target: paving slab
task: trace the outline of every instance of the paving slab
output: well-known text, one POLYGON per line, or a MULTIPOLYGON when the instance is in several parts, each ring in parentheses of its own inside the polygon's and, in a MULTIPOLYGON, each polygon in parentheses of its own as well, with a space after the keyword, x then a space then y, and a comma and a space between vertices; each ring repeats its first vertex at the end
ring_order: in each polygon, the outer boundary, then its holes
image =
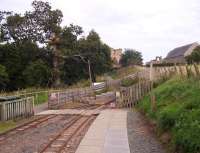
POLYGON ((67 114, 72 115, 85 115, 87 116, 99 114, 101 110, 93 110, 77 109, 61 109, 57 110, 48 110, 37 113, 35 114, 38 115, 63 115, 67 114))
POLYGON ((126 110, 114 109, 113 110, 109 109, 110 110, 103 110, 93 123, 89 129, 85 136, 82 140, 76 152, 77 153, 130 153, 130 152, 127 133, 127 112, 126 110))

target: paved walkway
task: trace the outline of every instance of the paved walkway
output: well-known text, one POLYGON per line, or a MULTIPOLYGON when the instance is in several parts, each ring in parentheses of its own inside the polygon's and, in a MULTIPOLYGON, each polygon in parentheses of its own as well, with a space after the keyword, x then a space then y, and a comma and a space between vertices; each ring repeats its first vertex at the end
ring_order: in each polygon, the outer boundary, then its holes
POLYGON ((35 114, 37 114, 46 110, 48 110, 48 102, 45 102, 45 103, 38 105, 34 106, 34 110, 35 114))
POLYGON ((116 110, 105 110, 101 112, 101 113, 93 123, 89 129, 85 136, 81 142, 76 152, 77 153, 130 153, 128 140, 127 131, 127 111, 125 110, 118 110, 114 109, 116 110))
POLYGON ((95 110, 79 109, 60 109, 58 110, 48 110, 35 114, 38 115, 53 115, 51 114, 59 115, 63 115, 67 114, 74 115, 94 115, 99 114, 101 110, 95 110))

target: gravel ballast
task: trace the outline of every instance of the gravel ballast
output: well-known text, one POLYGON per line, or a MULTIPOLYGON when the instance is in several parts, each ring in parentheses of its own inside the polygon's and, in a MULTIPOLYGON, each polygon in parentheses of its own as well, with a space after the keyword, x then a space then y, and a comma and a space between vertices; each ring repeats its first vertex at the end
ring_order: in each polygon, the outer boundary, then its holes
POLYGON ((144 118, 140 113, 135 110, 128 112, 127 120, 128 136, 130 149, 130 153, 166 153, 165 149, 164 149, 160 143, 156 138, 154 134, 151 132, 150 128, 144 118))

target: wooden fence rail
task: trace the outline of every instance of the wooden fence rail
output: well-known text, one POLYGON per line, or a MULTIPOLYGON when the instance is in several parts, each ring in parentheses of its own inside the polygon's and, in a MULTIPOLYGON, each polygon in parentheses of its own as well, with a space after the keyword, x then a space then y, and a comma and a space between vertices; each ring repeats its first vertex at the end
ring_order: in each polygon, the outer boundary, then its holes
POLYGON ((141 100, 142 97, 151 91, 152 87, 152 85, 151 81, 144 81, 137 83, 132 86, 128 87, 121 87, 120 92, 120 97, 118 105, 120 107, 131 107, 135 105, 139 100, 141 100))
POLYGON ((24 98, 10 101, 1 102, 0 105, 0 120, 3 121, 14 119, 18 117, 26 117, 34 115, 34 108, 33 110, 34 104, 34 98, 32 97, 26 97, 28 98, 24 98))
POLYGON ((195 64, 191 65, 186 65, 170 66, 166 67, 168 66, 162 67, 153 67, 152 71, 153 75, 153 81, 159 80, 161 78, 166 77, 168 78, 172 76, 177 75, 184 77, 200 77, 200 66, 195 64))
POLYGON ((149 75, 150 77, 149 72, 150 74, 150 68, 147 68, 143 69, 143 70, 130 75, 128 75, 125 77, 121 79, 111 80, 106 81, 106 86, 109 88, 115 88, 119 89, 121 85, 122 80, 132 78, 132 79, 137 78, 139 78, 143 80, 149 80, 149 75))
POLYGON ((68 90, 57 92, 53 92, 49 93, 48 104, 49 109, 56 109, 68 102, 75 101, 81 101, 81 98, 93 95, 93 90, 90 88, 82 88, 78 89, 74 89, 68 90))
POLYGON ((163 80, 166 80, 172 77, 173 76, 177 75, 181 77, 200 77, 200 66, 195 64, 193 65, 185 65, 173 66, 155 67, 147 68, 143 71, 137 73, 139 74, 132 75, 132 77, 139 77, 139 80, 143 80, 142 81, 130 87, 121 87, 120 90, 119 106, 124 107, 131 107, 137 103, 144 95, 151 91, 152 88, 154 83, 158 83, 163 80))

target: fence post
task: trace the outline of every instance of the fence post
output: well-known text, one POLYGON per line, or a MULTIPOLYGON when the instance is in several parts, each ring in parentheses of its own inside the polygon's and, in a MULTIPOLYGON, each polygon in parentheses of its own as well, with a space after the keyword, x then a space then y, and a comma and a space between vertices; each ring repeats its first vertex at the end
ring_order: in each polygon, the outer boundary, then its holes
POLYGON ((5 121, 5 103, 2 103, 1 108, 1 120, 4 121, 5 121))
POLYGON ((156 100, 155 95, 152 91, 151 96, 151 108, 154 113, 156 110, 156 100))
POLYGON ((35 94, 35 98, 36 104, 40 103, 38 101, 38 93, 35 94))

